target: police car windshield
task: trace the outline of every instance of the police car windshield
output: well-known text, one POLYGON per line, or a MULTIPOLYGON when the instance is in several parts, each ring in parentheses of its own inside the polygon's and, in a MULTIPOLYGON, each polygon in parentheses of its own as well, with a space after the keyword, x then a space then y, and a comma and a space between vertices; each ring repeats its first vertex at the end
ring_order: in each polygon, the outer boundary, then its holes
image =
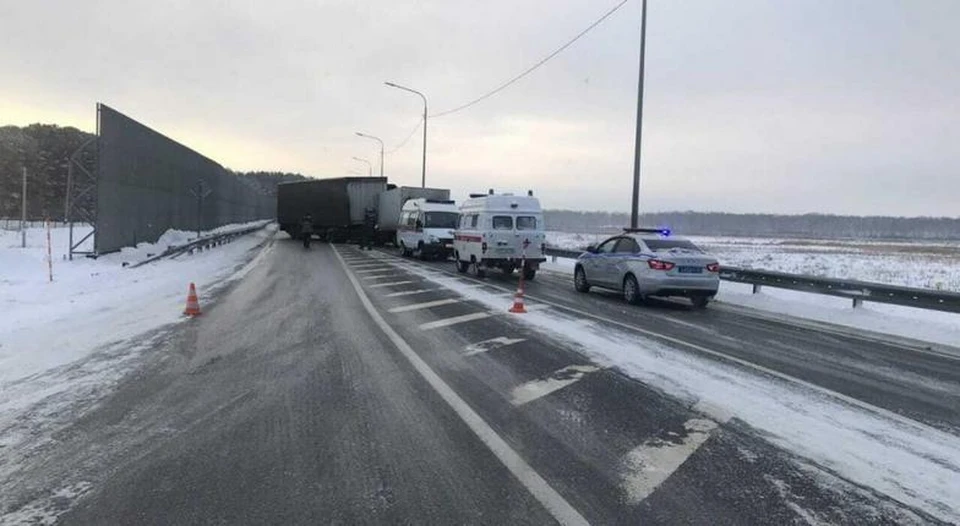
POLYGON ((453 229, 457 228, 458 218, 458 214, 454 212, 426 212, 425 217, 424 228, 446 228, 453 229))
POLYGON ((653 251, 665 251, 673 249, 681 249, 699 252, 703 251, 692 243, 690 241, 678 239, 644 239, 643 242, 653 251))

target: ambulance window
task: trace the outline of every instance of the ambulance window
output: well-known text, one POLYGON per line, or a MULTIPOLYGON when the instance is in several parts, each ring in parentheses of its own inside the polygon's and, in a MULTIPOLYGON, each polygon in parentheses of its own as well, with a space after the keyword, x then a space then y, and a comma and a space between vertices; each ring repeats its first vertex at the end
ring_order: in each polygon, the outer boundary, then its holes
POLYGON ((493 230, 513 230, 513 220, 512 216, 493 216, 493 230))
POLYGON ((476 228, 478 223, 478 215, 472 215, 471 218, 471 227, 476 228))
POLYGON ((518 216, 516 219, 516 226, 517 230, 536 230, 537 224, 536 217, 532 216, 518 216))

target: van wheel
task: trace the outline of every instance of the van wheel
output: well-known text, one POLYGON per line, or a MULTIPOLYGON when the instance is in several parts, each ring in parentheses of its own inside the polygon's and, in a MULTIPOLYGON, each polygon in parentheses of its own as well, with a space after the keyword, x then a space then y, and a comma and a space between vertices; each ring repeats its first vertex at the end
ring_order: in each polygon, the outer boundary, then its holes
POLYGON ((528 268, 527 268, 523 270, 523 274, 524 280, 528 281, 532 281, 535 279, 536 275, 536 269, 528 268))
POLYGON ((399 245, 401 252, 401 256, 404 257, 408 257, 410 256, 410 252, 407 248, 405 244, 401 241, 399 245))
POLYGON ((643 297, 639 289, 639 285, 636 279, 632 274, 628 274, 624 280, 623 287, 623 296, 626 301, 631 304, 636 305, 643 302, 643 297))
POLYGON ((508 276, 512 275, 515 269, 511 267, 502 267, 501 270, 502 270, 504 275, 508 276))
POLYGON ((477 278, 482 278, 486 277, 486 270, 481 267, 480 263, 475 260, 477 259, 472 259, 472 264, 474 268, 477 278))
POLYGON ((465 273, 469 270, 470 264, 470 262, 466 261, 462 261, 458 259, 456 262, 457 267, 457 271, 460 273, 465 273))
POLYGON ((417 254, 418 259, 425 261, 429 259, 427 255, 424 250, 424 245, 422 241, 418 243, 417 254))

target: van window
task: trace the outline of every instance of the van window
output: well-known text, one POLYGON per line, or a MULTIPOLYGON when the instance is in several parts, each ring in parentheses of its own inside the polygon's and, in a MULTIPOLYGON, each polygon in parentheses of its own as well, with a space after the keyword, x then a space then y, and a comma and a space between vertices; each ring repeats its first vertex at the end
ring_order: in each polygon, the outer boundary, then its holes
POLYGON ((478 223, 478 215, 472 215, 471 218, 471 227, 476 228, 478 223))
POLYGON ((431 212, 429 211, 424 214, 425 217, 424 222, 424 228, 456 228, 458 215, 454 212, 443 212, 437 211, 431 212))
POLYGON ((494 230, 513 230, 513 216, 494 216, 492 221, 494 230))
POLYGON ((415 227, 417 214, 416 212, 410 211, 411 212, 407 212, 406 223, 407 227, 415 227))
POLYGON ((516 219, 516 230, 537 230, 537 222, 536 217, 532 216, 518 216, 516 219))

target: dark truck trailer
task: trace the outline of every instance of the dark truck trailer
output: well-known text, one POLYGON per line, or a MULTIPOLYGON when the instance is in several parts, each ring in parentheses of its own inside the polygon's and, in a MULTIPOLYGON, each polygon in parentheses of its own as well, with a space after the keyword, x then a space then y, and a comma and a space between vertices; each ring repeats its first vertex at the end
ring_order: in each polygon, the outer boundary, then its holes
POLYGON ((395 187, 382 192, 379 196, 377 231, 377 244, 391 243, 396 244, 396 235, 398 230, 400 217, 403 205, 410 199, 423 198, 432 200, 445 201, 450 199, 450 189, 414 187, 395 187))
POLYGON ((379 204, 379 195, 387 189, 387 179, 379 177, 343 177, 291 182, 278 184, 277 195, 277 212, 280 228, 294 238, 299 238, 302 218, 308 213, 312 216, 314 234, 328 241, 341 242, 359 240, 362 236, 365 216, 368 210, 376 210, 379 204))

